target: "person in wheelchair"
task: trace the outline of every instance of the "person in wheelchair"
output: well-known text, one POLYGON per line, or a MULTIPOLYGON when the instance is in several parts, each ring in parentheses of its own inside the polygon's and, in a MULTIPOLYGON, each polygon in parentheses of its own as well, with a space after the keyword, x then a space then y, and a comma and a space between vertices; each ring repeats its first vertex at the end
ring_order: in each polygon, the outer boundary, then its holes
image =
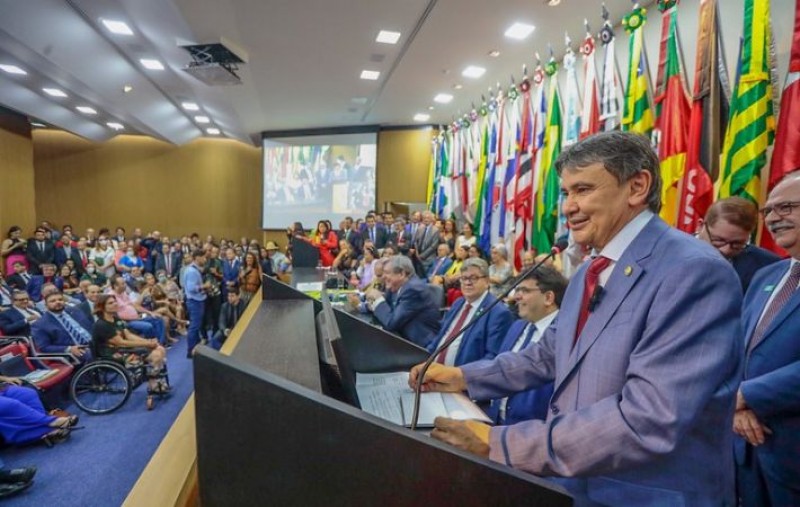
POLYGON ((148 393, 155 394, 163 394, 169 391, 169 386, 165 376, 161 374, 165 367, 166 355, 165 349, 159 344, 157 339, 145 339, 135 334, 129 330, 124 320, 118 318, 116 297, 112 294, 98 296, 94 312, 97 318, 92 331, 92 337, 98 357, 119 362, 129 369, 144 365, 148 382, 148 393))

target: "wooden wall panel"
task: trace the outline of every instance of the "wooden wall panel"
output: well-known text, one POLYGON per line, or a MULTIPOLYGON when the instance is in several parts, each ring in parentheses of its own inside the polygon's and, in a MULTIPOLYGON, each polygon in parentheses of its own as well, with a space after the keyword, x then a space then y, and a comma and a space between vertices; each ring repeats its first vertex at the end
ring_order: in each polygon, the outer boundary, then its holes
POLYGON ((431 142, 433 134, 433 130, 429 128, 421 129, 397 130, 382 131, 379 135, 377 159, 378 158, 377 191, 378 208, 383 210, 386 203, 393 202, 425 202, 427 189, 428 176, 431 157, 431 142))
POLYGON ((15 113, 0 108, 0 236, 4 239, 9 228, 13 225, 18 225, 23 228, 24 236, 31 235, 36 222, 35 207, 34 180, 33 145, 27 119, 15 113))

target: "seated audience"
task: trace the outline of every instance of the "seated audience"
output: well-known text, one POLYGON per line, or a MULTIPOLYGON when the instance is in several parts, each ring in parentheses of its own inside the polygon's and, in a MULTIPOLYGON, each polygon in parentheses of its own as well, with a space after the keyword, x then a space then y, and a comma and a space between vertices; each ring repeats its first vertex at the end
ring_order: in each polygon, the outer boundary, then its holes
POLYGON ((447 243, 442 243, 438 245, 436 258, 430 266, 426 274, 427 281, 434 283, 435 278, 443 277, 452 265, 453 261, 450 254, 450 248, 447 243))
POLYGON ((757 206, 750 201, 741 197, 731 197, 714 202, 708 210, 697 235, 700 239, 709 243, 717 249, 721 255, 730 261, 739 277, 744 292, 746 292, 752 278, 759 269, 779 261, 780 257, 769 251, 751 244, 749 240, 759 223, 757 206))
POLYGON ((117 316, 117 299, 114 294, 99 296, 95 308, 95 314, 97 319, 92 328, 92 336, 98 356, 103 359, 119 361, 128 367, 139 365, 143 361, 147 364, 148 392, 161 394, 168 391, 169 387, 165 382, 161 381, 159 375, 166 361, 166 350, 154 339, 145 339, 133 333, 125 322, 117 316))
POLYGON ((439 331, 439 306, 425 282, 416 276, 412 262, 408 257, 396 255, 390 258, 384 266, 384 281, 386 292, 382 293, 376 289, 369 289, 365 295, 375 317, 385 329, 423 347, 427 347, 439 331))
MULTIPOLYGON (((520 319, 511 325, 500 346, 499 353, 512 351, 517 352, 525 348, 530 344, 538 342, 546 330, 555 319, 569 281, 553 268, 543 266, 524 279, 515 290, 514 296, 520 319)), ((487 412, 496 425, 510 425, 528 419, 546 419, 549 408, 549 401, 553 392, 553 383, 551 382, 540 387, 518 392, 508 397, 493 400, 487 412)))
POLYGON ((227 301, 223 304, 219 315, 218 330, 211 339, 210 346, 215 349, 219 350, 246 309, 246 304, 240 297, 239 293, 235 290, 230 290, 227 295, 227 301))
POLYGON ((352 272, 351 285, 352 285, 362 291, 369 287, 375 277, 375 267, 377 252, 375 248, 370 246, 370 247, 364 249, 364 256, 358 264, 358 268, 352 272))
POLYGON ((19 261, 15 261, 13 264, 13 274, 7 275, 6 280, 7 284, 13 289, 27 291, 27 287, 33 276, 27 271, 25 262, 19 261))
POLYGON ((34 302, 40 301, 42 297, 42 287, 46 284, 53 284, 62 292, 64 284, 62 279, 56 275, 56 266, 53 264, 41 264, 40 269, 42 274, 33 276, 28 284, 27 291, 34 302))
POLYGON ((31 307, 29 295, 23 291, 14 291, 12 294, 12 306, 6 310, 0 312, 0 331, 7 336, 30 336, 31 332, 31 325, 41 317, 40 313, 31 307))
POLYGON ((79 284, 77 273, 71 269, 69 265, 65 263, 59 270, 59 277, 62 281, 62 292, 71 296, 75 296, 76 294, 80 294, 81 290, 79 284))
POLYGON ((512 282, 513 274, 513 267, 508 261, 508 256, 506 247, 502 244, 497 244, 492 247, 491 252, 491 258, 492 262, 489 268, 489 274, 490 290, 493 295, 500 297, 508 288, 512 282))
POLYGON ((137 333, 148 338, 157 338, 160 343, 165 344, 167 340, 166 332, 164 324, 161 318, 156 317, 149 311, 140 305, 139 295, 129 290, 126 283, 121 275, 114 275, 111 279, 110 286, 106 293, 115 295, 115 305, 117 309, 119 319, 125 321, 128 326, 137 333))
POLYGON ((101 287, 106 287, 108 283, 108 280, 104 273, 99 271, 97 267, 94 263, 89 263, 86 267, 84 272, 81 277, 81 281, 86 280, 93 284, 97 285, 101 287))
POLYGON ((47 413, 38 394, 35 389, 22 386, 22 380, 15 377, 0 376, 0 425, 0 434, 6 444, 17 445, 40 441, 48 446, 65 441, 69 437, 71 429, 78 423, 78 416, 56 417, 47 413))
POLYGON ((468 222, 465 222, 462 227, 462 233, 456 239, 456 245, 461 246, 468 248, 476 244, 477 238, 474 234, 472 225, 468 222))
POLYGON ((63 296, 60 292, 54 291, 47 294, 44 299, 46 310, 41 317, 31 325, 31 334, 37 349, 39 353, 69 354, 83 361, 90 359, 89 345, 91 340, 91 322, 78 310, 74 309, 66 310, 63 296))
POLYGON ((514 318, 504 304, 500 303, 487 310, 497 299, 489 293, 488 264, 481 259, 469 259, 462 264, 460 281, 463 296, 454 303, 443 319, 439 334, 428 346, 428 352, 431 353, 453 337, 458 336, 451 344, 437 355, 436 361, 443 364, 457 366, 482 359, 492 359, 498 354, 503 339, 514 318), (475 319, 477 321, 466 331, 462 335, 458 334, 475 319))

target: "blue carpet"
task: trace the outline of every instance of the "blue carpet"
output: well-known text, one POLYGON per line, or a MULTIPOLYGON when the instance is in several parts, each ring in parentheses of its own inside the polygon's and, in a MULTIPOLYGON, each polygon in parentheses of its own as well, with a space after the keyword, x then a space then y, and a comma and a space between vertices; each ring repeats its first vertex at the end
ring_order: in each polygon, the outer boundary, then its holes
POLYGON ((186 338, 168 350, 168 363, 172 395, 157 401, 153 411, 146 411, 146 384, 140 385, 131 395, 125 405, 112 414, 99 416, 88 415, 76 408, 66 407, 69 411, 81 415, 80 426, 86 427, 72 433, 70 440, 49 449, 41 445, 22 447, 8 447, 1 451, 7 467, 35 465, 38 469, 33 486, 19 495, 4 501, 4 506, 33 506, 56 505, 60 507, 109 506, 120 506, 184 406, 193 389, 191 360, 186 359, 186 338))

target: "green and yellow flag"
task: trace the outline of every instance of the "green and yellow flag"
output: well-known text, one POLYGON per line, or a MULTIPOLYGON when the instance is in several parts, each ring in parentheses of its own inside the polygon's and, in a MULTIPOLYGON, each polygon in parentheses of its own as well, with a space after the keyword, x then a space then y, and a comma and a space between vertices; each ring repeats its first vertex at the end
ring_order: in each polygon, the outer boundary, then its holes
POLYGON ((745 0, 744 28, 736 81, 731 102, 728 127, 723 144, 720 183, 718 195, 720 199, 738 195, 758 204, 761 190, 761 171, 767 161, 767 149, 774 142, 775 124, 771 76, 772 66, 770 60, 771 34, 769 0, 745 0))
POLYGON ((562 120, 561 107, 557 81, 555 60, 551 59, 547 66, 546 72, 550 77, 550 86, 546 125, 544 135, 544 143, 538 180, 537 191, 535 199, 533 245, 540 253, 547 253, 553 247, 558 221, 558 204, 560 189, 559 177, 555 167, 555 163, 561 151, 562 129, 562 120))
POLYGON ((623 24, 629 33, 629 61, 622 122, 622 130, 644 134, 649 136, 654 126, 654 119, 650 94, 650 84, 649 71, 644 47, 643 32, 642 28, 646 21, 646 11, 636 3, 632 12, 623 18, 623 24))

